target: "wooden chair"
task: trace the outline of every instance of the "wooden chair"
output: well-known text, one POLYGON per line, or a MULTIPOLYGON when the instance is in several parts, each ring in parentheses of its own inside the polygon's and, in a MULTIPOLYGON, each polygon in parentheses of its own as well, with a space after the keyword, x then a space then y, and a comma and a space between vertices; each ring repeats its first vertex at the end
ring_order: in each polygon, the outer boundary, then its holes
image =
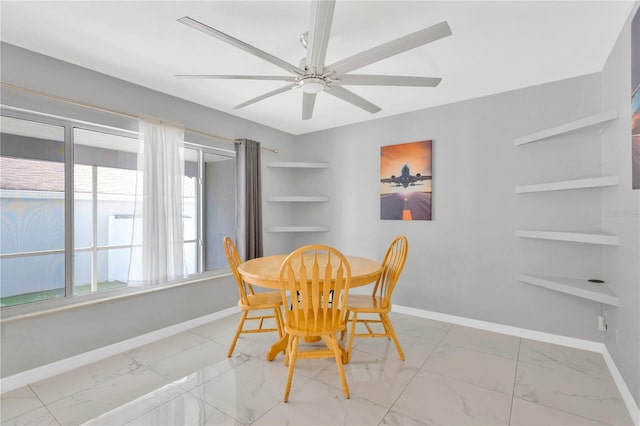
POLYGON ((345 257, 336 249, 321 245, 308 245, 295 250, 283 261, 279 272, 282 300, 285 307, 285 320, 284 331, 288 336, 287 349, 285 355, 285 362, 289 367, 283 402, 288 402, 295 363, 298 358, 320 358, 331 357, 335 358, 345 397, 350 398, 349 390, 343 368, 344 352, 338 342, 337 335, 346 328, 345 306, 348 300, 348 292, 351 280, 351 272, 349 264, 345 257), (307 339, 316 337, 322 340, 327 348, 301 351, 299 347, 300 338, 307 339))
MULTIPOLYGON (((398 353, 402 361, 406 359, 388 315, 391 309, 391 297, 406 260, 408 248, 408 242, 406 236, 398 236, 392 242, 387 250, 382 264, 383 270, 375 285, 371 295, 350 295, 347 307, 346 318, 351 324, 345 362, 350 362, 354 337, 367 337, 371 338, 382 337, 392 338, 395 344, 398 353), (370 328, 370 323, 378 323, 382 325, 385 333, 376 333, 370 328), (380 319, 358 319, 358 314, 377 314, 380 319), (367 329, 366 333, 356 334, 356 323, 363 323, 367 329), (352 312, 354 317, 349 318, 352 312)), ((340 335, 343 340, 346 329, 340 335)))
POLYGON ((279 291, 264 292, 255 293, 253 287, 242 279, 237 269, 238 265, 242 262, 234 242, 229 237, 225 237, 223 241, 224 248, 228 263, 234 275, 239 290, 240 298, 237 305, 242 309, 242 316, 240 320, 233 340, 228 352, 228 357, 231 357, 240 334, 245 333, 277 332, 281 339, 283 335, 282 326, 283 319, 280 307, 282 303, 281 295, 279 291), (250 317, 248 315, 250 311, 264 310, 269 309, 273 311, 273 315, 258 315, 250 317), (257 328, 244 330, 244 325, 246 320, 257 320, 259 323, 257 328), (276 328, 263 328, 264 320, 275 318, 276 328))

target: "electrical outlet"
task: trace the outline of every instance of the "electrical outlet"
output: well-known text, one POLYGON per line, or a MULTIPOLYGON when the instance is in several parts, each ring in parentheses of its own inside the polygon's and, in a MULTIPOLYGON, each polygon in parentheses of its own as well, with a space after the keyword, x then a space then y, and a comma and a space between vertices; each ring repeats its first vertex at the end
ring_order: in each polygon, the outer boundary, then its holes
POLYGON ((604 333, 607 331, 608 327, 608 322, 607 313, 606 309, 602 309, 602 314, 598 316, 598 329, 599 331, 604 333))
POLYGON ((601 332, 606 332, 607 327, 606 318, 605 316, 601 315, 599 315, 598 318, 598 330, 601 332))

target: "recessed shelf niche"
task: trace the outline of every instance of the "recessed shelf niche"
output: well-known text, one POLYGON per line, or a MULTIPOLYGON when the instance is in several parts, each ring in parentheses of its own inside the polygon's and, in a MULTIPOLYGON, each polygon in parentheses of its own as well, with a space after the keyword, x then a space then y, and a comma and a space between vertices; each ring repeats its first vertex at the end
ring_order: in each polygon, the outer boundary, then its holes
MULTIPOLYGON (((574 278, 552 277, 524 274, 518 274, 517 280, 524 283, 571 295, 580 298, 606 304, 612 306, 618 306, 620 301, 606 283, 595 283, 583 278, 574 278)), ((618 118, 618 112, 614 110, 593 115, 552 127, 524 136, 515 139, 513 145, 517 146, 546 140, 554 137, 582 131, 597 131, 602 132, 610 122, 618 118)), ((616 246, 620 243, 618 236, 596 232, 584 233, 565 231, 537 230, 519 229, 515 232, 516 237, 575 243, 592 244, 607 246, 616 246)), ((619 185, 619 180, 617 176, 595 176, 593 177, 516 186, 515 190, 516 194, 541 193, 552 191, 573 190, 585 190, 593 188, 604 188, 619 185)))
MULTIPOLYGON (((299 209, 304 209, 304 205, 310 203, 326 203, 330 200, 328 196, 315 194, 310 194, 306 195, 278 195, 267 197, 265 201, 275 203, 293 203, 299 209)), ((299 170, 303 172, 314 170, 328 169, 329 164, 325 162, 272 162, 267 164, 268 168, 299 170)), ((267 228, 267 232, 274 233, 293 233, 316 232, 325 232, 329 231, 330 227, 320 224, 313 224, 302 226, 276 226, 267 228)))

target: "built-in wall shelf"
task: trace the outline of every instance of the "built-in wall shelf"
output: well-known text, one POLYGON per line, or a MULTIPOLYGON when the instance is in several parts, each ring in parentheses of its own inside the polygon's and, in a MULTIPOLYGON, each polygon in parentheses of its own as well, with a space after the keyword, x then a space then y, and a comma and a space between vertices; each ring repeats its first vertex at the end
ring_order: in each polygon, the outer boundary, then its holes
POLYGON ((610 289, 605 283, 594 283, 587 280, 589 279, 536 276, 521 274, 516 278, 522 282, 579 297, 617 307, 619 304, 619 299, 610 289))
POLYGON ((575 180, 559 181, 547 183, 529 185, 517 186, 515 190, 518 193, 524 193, 539 192, 563 190, 593 188, 611 186, 615 186, 619 184, 618 176, 604 176, 602 177, 588 178, 575 180))
POLYGON ((517 138, 513 141, 515 145, 521 145, 546 139, 552 137, 577 131, 593 129, 599 126, 602 126, 613 120, 617 119, 618 115, 617 111, 613 110, 590 116, 577 120, 554 127, 550 128, 528 135, 517 138))
POLYGON ((273 196, 266 199, 266 201, 271 202, 328 202, 330 197, 324 196, 273 196))
POLYGON ((278 168, 294 168, 315 169, 320 169, 329 167, 328 163, 316 162, 272 162, 267 164, 267 167, 278 168))
MULTIPOLYGON (((591 282, 587 279, 581 278, 567 278, 520 274, 516 277, 521 282, 587 300, 603 303, 615 307, 619 306, 619 299, 604 282, 591 282)), ((602 133, 608 124, 619 117, 616 109, 592 115, 556 126, 544 129, 537 132, 514 139, 514 145, 518 146, 540 141, 559 136, 585 131, 602 133)), ((520 229, 515 232, 516 237, 576 243, 582 243, 609 246, 617 246, 620 242, 618 236, 598 232, 587 233, 552 231, 520 229)), ((516 186, 514 191, 518 194, 606 187, 619 185, 618 176, 596 176, 592 177, 516 186)), ((590 196, 601 196, 601 191, 591 191, 590 196)), ((556 145, 548 144, 545 149, 554 149, 556 145)), ((594 207, 598 209, 600 202, 593 202, 594 207)), ((553 151, 548 153, 553 156, 553 151)))
MULTIPOLYGON (((308 203, 328 203, 330 197, 311 193, 307 195, 276 195, 265 198, 267 202, 284 203, 295 203, 287 208, 296 209, 294 217, 304 217, 309 209, 317 209, 324 206, 316 205, 305 205, 308 203)), ((314 170, 329 168, 329 164, 325 162, 273 162, 267 163, 267 167, 279 169, 299 169, 295 174, 308 172, 314 170)), ((301 226, 293 225, 291 226, 283 226, 267 227, 267 232, 274 233, 303 233, 326 232, 331 229, 327 226, 323 225, 301 226)))
POLYGON ((325 232, 329 231, 329 227, 325 226, 285 226, 281 227, 272 227, 268 229, 268 232, 276 233, 295 232, 325 232))
POLYGON ((549 231, 527 230, 516 230, 516 236, 526 238, 540 239, 584 243, 606 245, 611 245, 615 246, 619 244, 619 238, 614 235, 591 233, 583 233, 565 232, 549 231))

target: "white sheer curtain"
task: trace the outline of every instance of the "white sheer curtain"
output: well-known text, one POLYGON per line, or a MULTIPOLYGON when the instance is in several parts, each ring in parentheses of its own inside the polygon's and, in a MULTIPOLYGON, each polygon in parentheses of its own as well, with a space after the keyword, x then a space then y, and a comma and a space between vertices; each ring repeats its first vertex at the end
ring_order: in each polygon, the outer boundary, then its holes
POLYGON ((139 120, 140 151, 138 155, 138 179, 136 191, 136 208, 133 233, 135 240, 142 243, 142 248, 132 249, 132 254, 129 281, 129 285, 157 284, 185 276, 184 259, 183 212, 184 140, 184 128, 145 117, 139 120))

